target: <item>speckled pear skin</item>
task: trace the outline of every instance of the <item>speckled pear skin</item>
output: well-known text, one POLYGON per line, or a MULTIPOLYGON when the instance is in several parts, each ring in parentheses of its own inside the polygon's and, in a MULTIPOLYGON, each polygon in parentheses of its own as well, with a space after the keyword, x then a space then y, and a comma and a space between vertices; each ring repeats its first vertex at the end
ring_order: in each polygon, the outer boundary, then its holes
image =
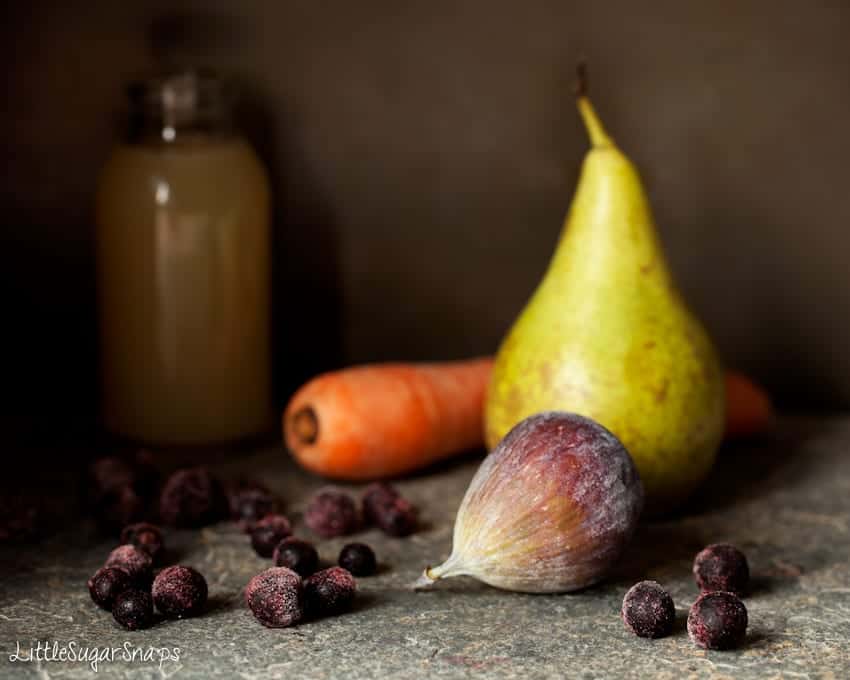
POLYGON ((722 367, 710 339, 677 290, 666 263, 646 194, 635 167, 606 134, 586 97, 578 102, 592 141, 557 249, 541 283, 505 338, 497 355, 485 406, 485 439, 490 449, 519 421, 534 413, 553 409, 577 412, 600 422, 623 442, 638 467, 646 492, 648 513, 660 514, 680 504, 709 473, 722 437, 725 406, 722 367))
POLYGON ((469 575, 497 588, 528 593, 568 592, 585 587, 601 579, 629 542, 639 518, 643 502, 643 491, 638 472, 627 452, 614 435, 595 422, 574 414, 553 412, 534 415, 517 425, 483 462, 469 486, 456 517, 451 557, 442 565, 426 570, 426 579, 434 580, 457 575, 469 575))

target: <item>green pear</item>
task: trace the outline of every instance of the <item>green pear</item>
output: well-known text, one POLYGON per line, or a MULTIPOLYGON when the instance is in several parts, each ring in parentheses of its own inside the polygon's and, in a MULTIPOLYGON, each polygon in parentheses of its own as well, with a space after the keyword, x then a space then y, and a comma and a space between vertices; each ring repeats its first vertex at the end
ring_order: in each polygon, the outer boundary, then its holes
POLYGON ((497 355, 485 406, 485 438, 491 450, 512 427, 535 412, 555 410, 574 412, 594 419, 613 432, 629 450, 642 478, 650 514, 663 513, 683 501, 707 475, 714 461, 724 428, 724 383, 721 363, 706 331, 684 302, 669 271, 644 188, 634 164, 620 151, 599 120, 581 85, 577 103, 591 142, 557 248, 542 281, 509 332, 497 355))

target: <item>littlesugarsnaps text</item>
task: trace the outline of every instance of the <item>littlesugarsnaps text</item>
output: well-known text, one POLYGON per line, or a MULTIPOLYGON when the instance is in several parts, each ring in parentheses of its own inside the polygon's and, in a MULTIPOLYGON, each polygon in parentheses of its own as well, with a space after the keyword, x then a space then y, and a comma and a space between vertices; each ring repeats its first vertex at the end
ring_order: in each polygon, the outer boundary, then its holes
POLYGON ((136 645, 128 641, 117 647, 103 647, 84 644, 72 640, 67 642, 49 641, 39 641, 31 643, 15 642, 15 650, 7 656, 10 663, 36 663, 87 664, 93 672, 98 672, 101 665, 119 662, 157 665, 161 671, 166 663, 179 663, 181 652, 180 647, 145 647, 136 645))

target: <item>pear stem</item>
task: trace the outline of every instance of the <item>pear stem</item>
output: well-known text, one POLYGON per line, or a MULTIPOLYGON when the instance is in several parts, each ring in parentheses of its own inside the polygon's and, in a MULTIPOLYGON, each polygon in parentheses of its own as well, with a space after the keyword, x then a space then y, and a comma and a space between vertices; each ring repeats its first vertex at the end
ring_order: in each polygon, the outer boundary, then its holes
POLYGON ((587 95, 588 89, 588 81, 586 64, 582 61, 577 66, 577 80, 576 87, 577 105, 590 139, 591 145, 595 148, 610 146, 615 146, 612 138, 608 135, 587 95))

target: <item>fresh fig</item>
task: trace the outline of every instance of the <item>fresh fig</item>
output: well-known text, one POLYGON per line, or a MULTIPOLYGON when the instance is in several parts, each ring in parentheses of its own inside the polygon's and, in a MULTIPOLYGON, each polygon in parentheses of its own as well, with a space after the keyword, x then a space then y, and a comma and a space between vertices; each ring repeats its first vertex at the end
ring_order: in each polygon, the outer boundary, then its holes
POLYGON ((425 587, 444 577, 467 575, 506 590, 537 593, 574 591, 599 581, 623 551, 634 531, 643 505, 643 488, 636 468, 626 449, 612 433, 591 419, 565 412, 546 412, 529 417, 514 427, 480 466, 465 495, 455 521, 452 555, 440 566, 427 568, 415 587, 425 587))

